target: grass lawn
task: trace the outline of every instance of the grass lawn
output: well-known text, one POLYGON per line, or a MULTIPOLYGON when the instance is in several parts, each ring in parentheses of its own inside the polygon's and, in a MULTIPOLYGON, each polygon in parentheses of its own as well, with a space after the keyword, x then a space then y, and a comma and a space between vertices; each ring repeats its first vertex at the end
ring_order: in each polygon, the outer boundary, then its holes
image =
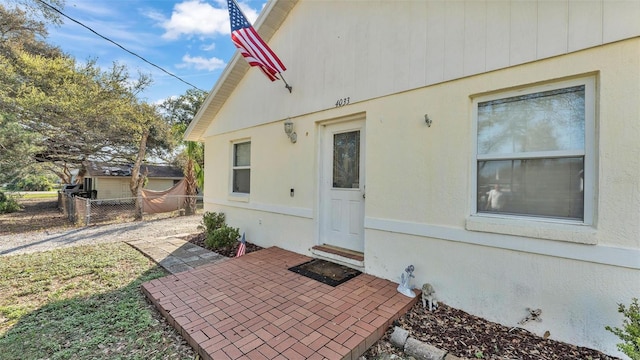
POLYGON ((17 192, 7 190, 0 187, 0 192, 4 192, 7 195, 12 195, 16 196, 20 199, 30 200, 33 199, 57 199, 58 195, 58 191, 35 191, 31 192, 15 191, 17 192))
POLYGON ((57 191, 52 191, 48 192, 42 191, 44 192, 25 192, 20 195, 22 199, 57 199, 58 195, 57 191))
POLYGON ((33 254, 0 257, 0 359, 193 359, 195 355, 191 349, 146 301, 140 289, 140 283, 166 275, 164 271, 131 247, 123 243, 74 247, 33 254))

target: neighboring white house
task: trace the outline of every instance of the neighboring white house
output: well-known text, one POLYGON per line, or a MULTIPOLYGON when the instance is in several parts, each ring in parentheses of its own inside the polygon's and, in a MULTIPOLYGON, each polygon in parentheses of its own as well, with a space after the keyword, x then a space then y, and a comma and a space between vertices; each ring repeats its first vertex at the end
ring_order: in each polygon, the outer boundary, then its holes
MULTIPOLYGON (((108 199, 131 198, 132 196, 130 189, 131 171, 131 167, 126 165, 118 165, 88 161, 84 163, 86 170, 83 182, 84 191, 90 194, 95 191, 95 198, 100 199, 108 199)), ((172 187, 184 177, 182 170, 179 168, 171 166, 150 165, 142 164, 140 170, 142 174, 147 176, 147 182, 144 187, 146 189, 159 191, 166 190, 172 187)))
POLYGON ((282 82, 271 82, 236 53, 188 129, 185 139, 205 142, 205 210, 225 212, 228 222, 245 232, 248 240, 261 246, 275 246, 312 256, 329 257, 363 269, 367 273, 397 282, 408 264, 416 266, 414 284, 432 283, 439 301, 506 326, 521 326, 541 336, 548 330, 551 338, 621 356, 615 346, 620 340, 604 327, 623 325, 616 306, 640 295, 640 1, 275 1, 268 2, 255 27, 288 68, 284 75, 293 90, 290 94, 282 82), (541 322, 517 323, 528 315, 527 308, 542 310, 541 322), (283 130, 285 122, 291 121, 298 140, 294 144, 283 130), (337 256, 319 245, 333 246, 337 256), (353 260, 353 250, 364 261, 353 260))

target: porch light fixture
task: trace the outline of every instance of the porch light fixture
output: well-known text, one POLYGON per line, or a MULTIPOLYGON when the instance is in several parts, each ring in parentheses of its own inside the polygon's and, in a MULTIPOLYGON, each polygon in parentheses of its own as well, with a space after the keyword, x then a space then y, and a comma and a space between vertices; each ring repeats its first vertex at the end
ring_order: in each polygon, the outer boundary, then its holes
POLYGON ((431 127, 432 123, 432 119, 429 118, 428 114, 425 114, 424 116, 425 122, 428 127, 431 127))
POLYGON ((297 139, 297 135, 293 128, 293 122, 289 119, 287 119, 284 123, 284 130, 286 134, 292 143, 296 143, 297 139))

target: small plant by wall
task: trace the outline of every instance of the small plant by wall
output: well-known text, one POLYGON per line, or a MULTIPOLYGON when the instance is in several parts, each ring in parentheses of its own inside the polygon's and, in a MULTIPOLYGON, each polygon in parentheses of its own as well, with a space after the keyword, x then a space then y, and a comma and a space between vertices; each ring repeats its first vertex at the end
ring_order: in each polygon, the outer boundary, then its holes
POLYGON ((223 213, 209 212, 205 212, 203 216, 202 222, 198 229, 203 230, 208 234, 213 233, 217 229, 221 228, 225 223, 225 214, 223 213))
POLYGON ((640 305, 637 298, 633 298, 631 303, 628 308, 623 304, 618 304, 618 312, 622 313, 625 317, 622 328, 606 326, 605 328, 619 337, 624 342, 617 345, 618 349, 628 356, 633 360, 640 360, 640 305))
POLYGON ((239 237, 239 229, 228 226, 225 223, 226 218, 224 213, 208 212, 204 212, 202 224, 198 228, 205 231, 206 236, 205 243, 208 247, 213 248, 231 247, 235 245, 239 237))
POLYGON ((206 245, 213 248, 230 247, 236 244, 239 237, 239 229, 224 225, 211 233, 208 233, 205 241, 206 245))

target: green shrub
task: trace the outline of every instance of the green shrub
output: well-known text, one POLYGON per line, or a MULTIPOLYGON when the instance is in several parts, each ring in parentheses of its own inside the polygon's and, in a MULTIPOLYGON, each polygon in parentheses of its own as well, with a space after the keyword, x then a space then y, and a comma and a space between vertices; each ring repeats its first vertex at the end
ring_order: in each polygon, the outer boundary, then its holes
POLYGON ((198 229, 203 230, 208 234, 212 234, 216 230, 220 228, 225 225, 225 213, 208 212, 204 212, 203 219, 201 225, 198 226, 198 229))
POLYGON ((15 196, 9 195, 11 196, 7 196, 2 192, 0 192, 0 214, 6 213, 10 213, 15 212, 20 210, 20 206, 15 196))
POLYGON ((22 178, 15 179, 10 183, 8 184, 7 189, 14 191, 51 191, 54 187, 53 179, 49 176, 41 175, 28 175, 22 178))
POLYGON ((204 230, 206 236, 205 241, 205 245, 210 248, 217 248, 230 247, 236 244, 237 240, 239 237, 239 229, 227 226, 225 223, 226 218, 224 213, 209 212, 205 212, 201 225, 197 228, 204 230))
POLYGON ((606 329, 619 337, 624 342, 617 345, 618 349, 628 356, 633 360, 640 360, 640 305, 638 302, 638 298, 633 298, 631 303, 628 308, 623 304, 618 304, 618 312, 622 313, 625 317, 622 330, 621 328, 606 326, 606 329))
POLYGON ((211 233, 207 233, 205 242, 208 247, 212 248, 216 248, 229 247, 235 245, 240 235, 239 233, 239 229, 223 225, 223 226, 215 230, 211 233))

